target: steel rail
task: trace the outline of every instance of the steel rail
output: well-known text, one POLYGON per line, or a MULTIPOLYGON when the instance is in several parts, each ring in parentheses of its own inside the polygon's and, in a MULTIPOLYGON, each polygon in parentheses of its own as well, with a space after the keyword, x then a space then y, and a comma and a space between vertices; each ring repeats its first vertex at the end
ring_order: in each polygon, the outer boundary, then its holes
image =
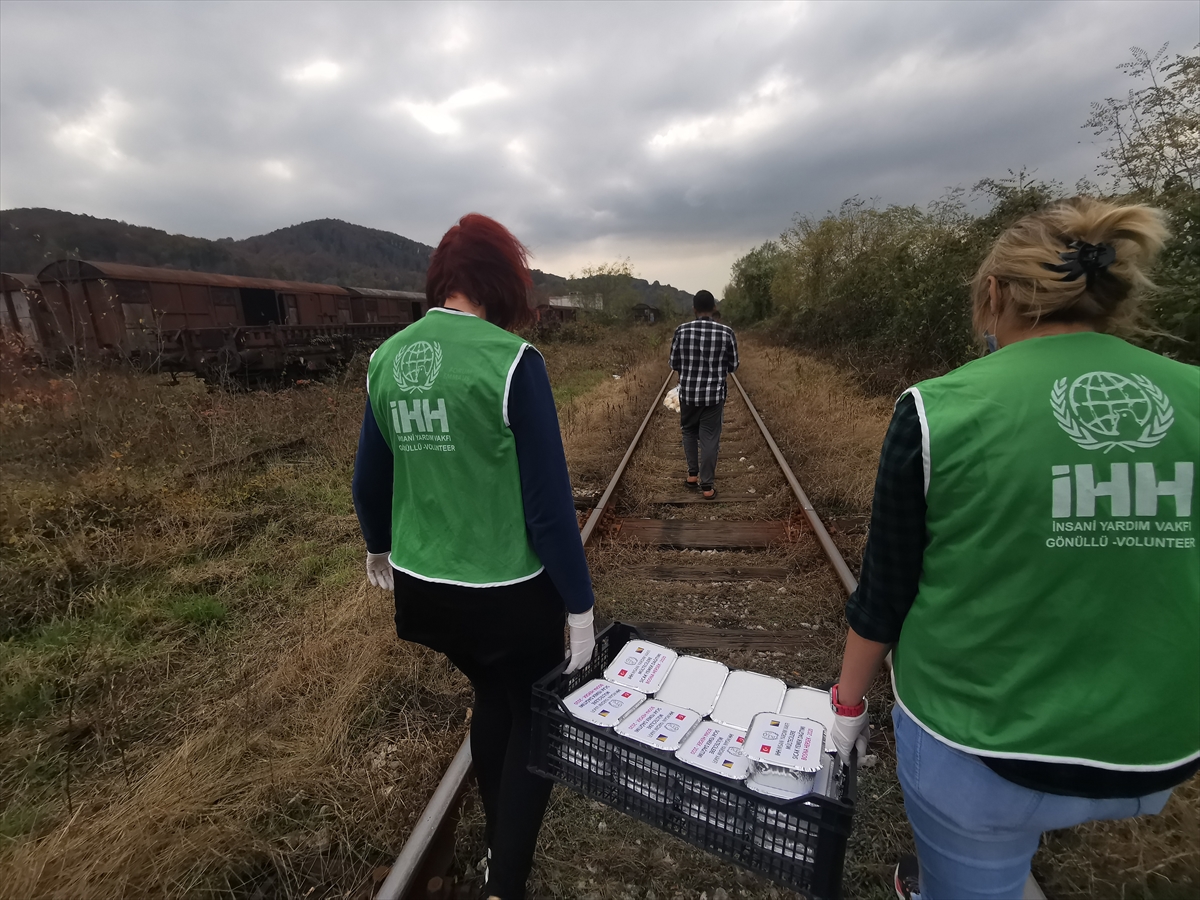
POLYGON ((657 394, 624 456, 620 462, 613 477, 588 518, 581 532, 581 539, 585 547, 590 538, 617 486, 650 420, 657 408, 674 374, 672 371, 667 377, 657 394))
POLYGON ((434 793, 417 822, 409 839, 405 844, 375 896, 377 900, 399 900, 409 894, 443 822, 460 797, 471 767, 471 754, 468 737, 463 742, 434 793))
POLYGON ((788 481, 818 541, 836 572, 847 594, 852 594, 856 589, 858 583, 832 539, 767 428, 762 418, 754 406, 737 376, 731 372, 730 376, 788 481))
MULTIPOLYGON (((462 795, 471 770, 470 735, 464 740, 376 895, 374 900, 416 900, 423 885, 414 883, 429 856, 445 818, 462 795)), ((586 546, 615 491, 623 474, 674 374, 670 373, 662 385, 608 485, 590 514, 580 534, 582 543, 586 546)))

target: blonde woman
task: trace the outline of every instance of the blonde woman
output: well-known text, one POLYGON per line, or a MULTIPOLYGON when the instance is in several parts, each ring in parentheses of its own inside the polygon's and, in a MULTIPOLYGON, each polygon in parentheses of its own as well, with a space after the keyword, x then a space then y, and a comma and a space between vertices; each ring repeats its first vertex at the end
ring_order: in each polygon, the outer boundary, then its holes
POLYGON ((842 754, 867 748, 866 693, 889 649, 894 651, 893 684, 898 773, 919 856, 896 867, 896 893, 925 900, 1021 897, 1041 832, 1089 821, 1159 813, 1175 787, 1200 768, 1200 565, 1196 468, 1200 455, 1200 370, 1133 346, 1114 334, 1136 321, 1138 294, 1149 285, 1146 273, 1168 234, 1158 211, 1078 197, 1023 219, 1001 236, 974 278, 973 296, 975 328, 999 349, 942 377, 920 383, 901 395, 883 448, 860 587, 847 605, 848 634, 840 681, 832 690, 836 741, 842 754))

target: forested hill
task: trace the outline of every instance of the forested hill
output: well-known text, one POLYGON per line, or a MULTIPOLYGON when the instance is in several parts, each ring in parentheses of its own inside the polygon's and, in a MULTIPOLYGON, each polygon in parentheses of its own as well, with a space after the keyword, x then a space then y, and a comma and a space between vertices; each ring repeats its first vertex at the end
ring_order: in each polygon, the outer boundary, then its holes
POLYGON ((398 289, 423 290, 426 270, 434 248, 390 232, 356 225, 333 219, 323 219, 302 223, 230 244, 259 271, 267 271, 274 277, 306 281, 398 289))
POLYGON ((52 259, 71 257, 157 267, 169 267, 250 276, 399 289, 422 289, 428 261, 433 248, 392 233, 331 219, 307 222, 238 241, 228 238, 213 241, 115 221, 48 209, 0 210, 0 268, 6 272, 35 273, 52 259))
MULTIPOLYGON (((39 208, 0 210, 0 271, 35 274, 50 261, 68 257, 155 267, 167 267, 219 273, 404 290, 422 290, 432 247, 393 233, 332 219, 313 220, 242 240, 196 238, 92 216, 39 208)), ((670 286, 635 278, 629 284, 642 300, 657 306, 689 304, 691 296, 670 286)), ((533 270, 535 289, 542 297, 572 290, 589 291, 588 282, 572 283, 560 276, 533 270)))

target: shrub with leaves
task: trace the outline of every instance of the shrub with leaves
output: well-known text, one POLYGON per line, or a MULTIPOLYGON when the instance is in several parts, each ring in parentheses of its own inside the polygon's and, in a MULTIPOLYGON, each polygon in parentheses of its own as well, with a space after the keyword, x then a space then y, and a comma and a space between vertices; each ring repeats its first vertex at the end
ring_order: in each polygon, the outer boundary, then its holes
MULTIPOLYGON (((980 345, 971 331, 969 281, 995 239, 1020 218, 1066 196, 1062 184, 1038 180, 1023 169, 1001 178, 984 178, 972 188, 985 212, 972 212, 960 187, 926 207, 875 206, 855 196, 822 217, 798 215, 777 242, 768 242, 734 262, 724 305, 736 325, 771 319, 797 345, 830 353, 874 373, 903 381, 955 367, 977 355, 980 345)), ((1165 211, 1173 234, 1152 276, 1160 288, 1145 300, 1142 332, 1133 339, 1163 354, 1200 364, 1200 81, 1200 54, 1180 55, 1168 61, 1165 44, 1154 56, 1133 47, 1133 60, 1119 67, 1144 84, 1121 100, 1110 98, 1094 105, 1086 126, 1109 140, 1096 170, 1112 199, 1147 203, 1165 211)), ((1081 178, 1077 192, 1106 194, 1098 185, 1081 178)))

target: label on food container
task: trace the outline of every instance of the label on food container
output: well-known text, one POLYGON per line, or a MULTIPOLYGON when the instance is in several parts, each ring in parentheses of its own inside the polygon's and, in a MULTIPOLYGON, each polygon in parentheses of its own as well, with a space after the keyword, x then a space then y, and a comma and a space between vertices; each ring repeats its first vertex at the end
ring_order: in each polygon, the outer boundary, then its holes
POLYGON ((822 725, 826 731, 826 752, 837 752, 831 736, 835 715, 831 705, 829 692, 810 687, 802 687, 788 690, 779 713, 785 717, 810 719, 822 725))
POLYGON ((711 722, 705 722, 694 731, 690 740, 676 752, 677 759, 704 771, 734 780, 741 780, 746 777, 749 764, 745 751, 746 734, 711 722))
POLYGON ((613 727, 635 708, 647 698, 643 693, 599 679, 594 679, 565 698, 564 702, 572 716, 587 722, 602 727, 613 727))
POLYGON ((694 656, 686 655, 678 658, 661 688, 655 695, 657 699, 680 705, 698 712, 702 715, 708 715, 713 711, 729 673, 728 668, 722 663, 694 656))
POLYGON ((811 773, 819 771, 823 762, 825 739, 825 729, 818 723, 808 719, 786 718, 780 714, 763 713, 754 717, 747 739, 748 748, 747 753, 751 761, 763 764, 768 770, 775 769, 792 773, 811 773))
POLYGON ((693 710, 660 702, 656 700, 647 700, 615 728, 615 732, 632 740, 661 751, 672 752, 677 751, 702 717, 693 710))
POLYGON ((604 671, 604 678, 610 682, 648 694, 655 694, 666 679, 677 658, 677 654, 668 648, 648 642, 635 640, 627 643, 604 671))
POLYGON ((747 731, 755 715, 763 712, 778 713, 787 689, 785 683, 779 679, 748 671, 734 671, 728 675, 716 705, 710 715, 712 720, 733 729, 747 731))

